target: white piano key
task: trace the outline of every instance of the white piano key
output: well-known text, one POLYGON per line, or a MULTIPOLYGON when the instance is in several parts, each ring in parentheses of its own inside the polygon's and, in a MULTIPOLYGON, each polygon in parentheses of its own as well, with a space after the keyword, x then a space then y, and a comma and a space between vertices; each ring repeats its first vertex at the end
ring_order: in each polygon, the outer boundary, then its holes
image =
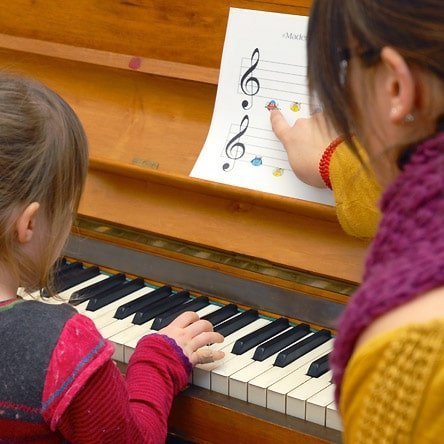
MULTIPOLYGON (((123 340, 125 340, 126 336, 126 331, 121 331, 115 335, 108 337, 108 340, 113 343, 115 350, 112 358, 120 362, 128 362, 125 358, 125 352, 123 340)), ((155 319, 153 319, 141 325, 137 325, 131 324, 130 328, 135 330, 138 334, 137 341, 142 337, 148 334, 154 333, 156 332, 150 329, 155 319)), ((130 317, 130 321, 133 319, 134 315, 130 317)))
POLYGON ((112 322, 106 325, 99 330, 103 337, 107 339, 129 328, 134 325, 132 322, 134 318, 135 314, 134 314, 122 319, 115 319, 115 322, 112 322))
POLYGON ((339 431, 343 431, 343 427, 340 415, 337 409, 336 404, 337 403, 333 402, 327 406, 326 415, 326 427, 328 427, 339 431))
POLYGON ((317 393, 323 390, 331 384, 332 372, 330 371, 318 378, 311 378, 306 382, 287 393, 286 400, 286 414, 303 419, 305 419, 306 413, 307 400, 317 393))
MULTIPOLYGON (((154 319, 147 323, 140 325, 133 325, 126 330, 110 338, 114 344, 116 349, 116 354, 122 354, 123 358, 122 362, 128 363, 137 344, 140 339, 147 334, 154 333, 158 333, 149 329, 154 321, 154 319), (123 352, 119 352, 121 348, 123 352), (150 326, 147 328, 147 324, 150 326)), ((196 312, 201 317, 202 317, 214 311, 218 310, 220 306, 213 304, 211 304, 196 312)))
POLYGON ((263 374, 268 370, 272 368, 277 356, 280 352, 296 343, 305 339, 313 334, 311 332, 274 354, 262 361, 255 361, 241 370, 231 375, 229 386, 229 396, 245 401, 248 401, 248 382, 263 374))
POLYGON ((52 300, 55 298, 41 298, 40 295, 40 290, 35 291, 30 293, 25 292, 25 290, 21 288, 17 291, 18 296, 19 296, 24 300, 35 300, 46 303, 62 303, 66 302, 62 300, 56 301, 52 300))
MULTIPOLYGON (((211 390, 224 394, 229 395, 231 376, 246 367, 256 362, 253 358, 257 346, 241 355, 233 355, 230 353, 235 359, 230 359, 229 362, 225 362, 219 367, 211 372, 211 390)), ((278 336, 288 329, 287 329, 272 336, 274 337, 278 336)), ((290 330, 293 327, 289 327, 290 330)))
MULTIPOLYGON (((224 360, 219 367, 213 370, 210 377, 211 383, 211 390, 220 393, 228 395, 229 393, 229 376, 250 364, 253 361, 254 349, 240 355, 235 355, 230 352, 226 356, 224 360)), ((233 344, 231 344, 228 349, 232 349, 233 344)))
MULTIPOLYGON (((216 350, 220 350, 235 342, 238 339, 268 324, 270 321, 263 318, 259 318, 246 326, 227 336, 222 344, 212 344, 210 347, 216 350)), ((193 384, 204 388, 211 389, 211 371, 222 365, 221 361, 217 361, 209 364, 200 364, 193 369, 193 384)))
POLYGON ((248 397, 248 382, 255 377, 263 373, 272 367, 275 357, 272 356, 263 361, 256 361, 232 375, 231 375, 230 379, 229 388, 229 396, 245 401, 247 401, 248 397), (251 376, 252 372, 255 376, 251 376))
POLYGON ((270 386, 304 365, 314 360, 321 355, 329 352, 332 348, 333 344, 333 340, 331 339, 310 352, 304 355, 285 367, 280 367, 274 366, 261 375, 255 378, 248 383, 248 402, 265 407, 267 402, 267 390, 270 386))
POLYGON ((276 383, 270 386, 267 391, 267 395, 266 404, 267 408, 283 413, 286 411, 286 397, 287 393, 298 387, 313 378, 306 374, 310 365, 311 364, 307 364, 286 376, 276 383))
POLYGON ((17 296, 18 296, 24 299, 27 296, 25 291, 23 287, 18 287, 17 292, 17 296))
MULTIPOLYGON (((54 299, 52 298, 41 298, 40 294, 41 290, 37 290, 35 291, 30 293, 30 294, 23 291, 23 292, 21 295, 22 298, 28 300, 38 300, 42 302, 46 302, 51 303, 51 299, 54 299)), ((61 303, 61 301, 58 302, 61 303)))
POLYGON ((129 329, 124 330, 109 339, 113 342, 116 349, 121 349, 121 351, 123 358, 122 362, 128 363, 128 362, 137 343, 143 336, 153 333, 157 333, 158 332, 150 329, 155 319, 153 319, 141 325, 135 325, 133 324, 127 328, 129 329))
POLYGON ((306 409, 306 420, 310 422, 325 426, 326 422, 326 414, 327 406, 334 401, 334 394, 335 386, 331 384, 307 400, 306 409))
POLYGON ((138 337, 125 344, 124 348, 123 346, 124 352, 124 357, 123 355, 124 361, 122 362, 127 363, 128 363, 132 355, 133 354, 138 342, 141 339, 138 337))
MULTIPOLYGON (((231 353, 234 344, 230 343, 225 347, 220 350, 224 352, 224 357, 216 362, 204 365, 200 365, 197 374, 201 372, 208 371, 209 373, 209 378, 210 390, 216 391, 220 393, 225 393, 223 389, 219 387, 218 379, 214 380, 214 372, 220 368, 224 368, 228 363, 233 361, 238 356, 231 353), (215 370, 210 370, 210 368, 215 368, 215 370)), ((205 373, 205 378, 207 377, 205 373)))

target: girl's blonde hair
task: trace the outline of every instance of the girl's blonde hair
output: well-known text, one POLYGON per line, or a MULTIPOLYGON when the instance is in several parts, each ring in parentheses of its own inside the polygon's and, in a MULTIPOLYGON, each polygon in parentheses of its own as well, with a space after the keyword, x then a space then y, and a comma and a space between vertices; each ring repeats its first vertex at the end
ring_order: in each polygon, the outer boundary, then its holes
POLYGON ((69 105, 58 95, 44 85, 26 78, 0 73, 0 263, 8 268, 22 287, 28 290, 47 287, 53 262, 60 251, 65 241, 81 196, 87 171, 88 156, 86 135, 78 118, 69 105), (16 239, 15 224, 21 211, 32 202, 38 202, 41 206, 40 211, 47 225, 45 245, 37 261, 23 253, 16 239))

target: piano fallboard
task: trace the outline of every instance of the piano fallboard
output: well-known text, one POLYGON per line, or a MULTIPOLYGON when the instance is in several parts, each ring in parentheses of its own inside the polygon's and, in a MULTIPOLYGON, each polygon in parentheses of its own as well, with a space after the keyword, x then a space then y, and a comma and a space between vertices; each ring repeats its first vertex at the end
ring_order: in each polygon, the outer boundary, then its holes
POLYGON ((294 320, 302 320, 314 326, 335 329, 337 320, 356 285, 351 283, 283 267, 237 254, 230 254, 157 236, 88 219, 79 219, 65 249, 65 255, 115 270, 120 270, 135 276, 140 276, 159 283, 167 282, 179 288, 187 288, 197 293, 207 295, 216 299, 223 295, 223 300, 268 312, 275 316, 281 315, 294 320))

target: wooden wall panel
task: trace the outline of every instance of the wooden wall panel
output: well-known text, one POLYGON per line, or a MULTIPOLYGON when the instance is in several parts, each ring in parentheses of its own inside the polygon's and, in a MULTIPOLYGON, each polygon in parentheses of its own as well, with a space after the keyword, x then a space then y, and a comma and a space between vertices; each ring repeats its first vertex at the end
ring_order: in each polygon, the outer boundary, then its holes
POLYGON ((119 53, 217 68, 219 67, 229 8, 230 6, 253 9, 259 9, 297 14, 308 14, 310 0, 280 0, 276 2, 241 0, 121 0, 54 0, 50 1, 28 0, 1 1, 0 28, 2 33, 84 47, 111 51, 119 53))

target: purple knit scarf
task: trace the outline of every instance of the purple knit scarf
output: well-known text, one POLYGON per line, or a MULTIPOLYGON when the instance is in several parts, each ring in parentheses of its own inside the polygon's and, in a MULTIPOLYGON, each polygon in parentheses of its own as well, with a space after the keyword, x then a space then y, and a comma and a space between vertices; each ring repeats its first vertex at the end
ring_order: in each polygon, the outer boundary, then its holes
POLYGON ((336 400, 339 400, 341 384, 346 366, 352 354, 356 342, 363 330, 378 317, 423 293, 444 284, 444 131, 418 145, 405 169, 383 195, 381 205, 383 216, 378 232, 367 257, 363 282, 349 303, 341 319, 331 360, 331 366, 333 370, 333 380, 336 385, 336 400))

